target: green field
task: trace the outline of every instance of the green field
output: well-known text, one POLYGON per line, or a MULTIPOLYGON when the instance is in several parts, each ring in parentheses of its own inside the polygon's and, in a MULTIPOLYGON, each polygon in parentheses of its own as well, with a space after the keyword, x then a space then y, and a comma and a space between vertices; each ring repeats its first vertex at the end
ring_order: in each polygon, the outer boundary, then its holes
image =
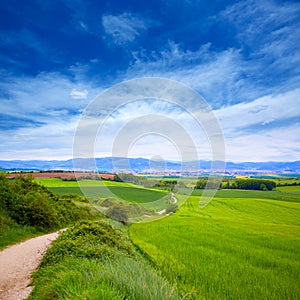
POLYGON ((286 192, 295 193, 299 193, 300 195, 300 187, 299 185, 297 186, 280 186, 276 188, 277 191, 286 192))
POLYGON ((146 203, 155 201, 165 197, 167 193, 163 191, 155 189, 147 189, 140 186, 129 183, 117 182, 106 181, 92 180, 81 180, 79 183, 75 181, 62 181, 61 179, 53 178, 46 178, 44 179, 36 179, 37 182, 45 186, 54 193, 61 195, 66 194, 74 194, 83 195, 83 193, 89 197, 94 198, 99 198, 114 197, 119 198, 123 200, 138 203, 146 203))
MULTIPOLYGON (((160 267, 163 273, 170 281, 178 284, 180 290, 191 294, 191 299, 300 299, 299 279, 300 275, 300 197, 297 193, 227 190, 223 190, 218 192, 212 202, 202 210, 198 208, 199 196, 192 195, 177 213, 165 219, 147 224, 133 224, 130 229, 130 234, 133 241, 154 263, 160 267)), ((201 190, 194 193, 199 195, 201 190)))
MULTIPOLYGON (((300 272, 300 195, 299 186, 282 186, 273 191, 256 191, 229 189, 219 190, 212 201, 202 210, 198 206, 203 190, 192 190, 188 188, 180 188, 176 196, 180 205, 187 195, 191 195, 175 214, 153 222, 132 224, 129 228, 130 238, 142 254, 151 261, 153 265, 164 278, 175 288, 184 299, 300 299, 300 290, 299 286, 300 272)), ((159 190, 145 188, 132 184, 104 181, 115 194, 131 203, 144 201, 145 205, 167 193, 159 190)), ((69 182, 56 179, 43 179, 40 182, 56 193, 61 194, 75 193, 80 195, 81 191, 77 182, 69 182)), ((91 195, 102 199, 108 196, 101 182, 94 180, 83 180, 79 183, 83 189, 87 189, 91 195)), ((89 279, 83 279, 90 285, 89 279)), ((79 284, 74 277, 74 284, 79 284)), ((61 288, 65 284, 60 281, 61 288)), ((68 275, 66 269, 64 277, 68 275)), ((84 286, 80 287, 84 292, 84 286)))

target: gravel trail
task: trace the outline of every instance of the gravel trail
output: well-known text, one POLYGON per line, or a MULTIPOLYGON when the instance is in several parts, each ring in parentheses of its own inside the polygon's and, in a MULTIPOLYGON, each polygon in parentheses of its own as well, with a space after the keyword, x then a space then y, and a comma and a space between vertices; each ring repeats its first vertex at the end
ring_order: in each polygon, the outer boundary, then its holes
POLYGON ((31 281, 31 273, 37 269, 42 258, 45 252, 49 247, 52 241, 56 239, 61 231, 56 232, 36 237, 12 246, 6 248, 0 252, 0 300, 15 300, 26 299, 32 291, 33 287, 28 285, 31 281))

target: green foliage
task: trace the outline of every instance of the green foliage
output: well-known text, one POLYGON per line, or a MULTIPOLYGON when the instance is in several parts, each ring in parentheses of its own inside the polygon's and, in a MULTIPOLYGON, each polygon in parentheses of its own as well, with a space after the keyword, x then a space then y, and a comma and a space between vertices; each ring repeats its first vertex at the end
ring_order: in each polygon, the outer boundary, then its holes
POLYGON ((130 223, 132 218, 135 218, 140 217, 144 215, 152 215, 155 213, 154 212, 141 206, 140 204, 127 202, 121 202, 114 198, 107 198, 103 200, 96 200, 92 201, 95 205, 99 205, 104 208, 108 208, 105 212, 106 215, 111 218, 124 224, 126 224, 130 223))
POLYGON ((211 178, 209 182, 208 179, 209 178, 204 178, 196 181, 195 189, 217 189, 221 188, 221 185, 223 184, 219 184, 216 180, 218 178, 211 178))
POLYGON ((178 210, 178 206, 176 205, 177 204, 171 203, 167 205, 166 210, 166 214, 172 213, 177 211, 178 210))
POLYGON ((259 179, 261 180, 251 179, 242 179, 236 181, 237 187, 238 189, 257 190, 261 190, 265 189, 268 190, 272 190, 276 187, 276 183, 273 181, 269 180, 265 180, 259 179))
MULTIPOLYGON (((101 210, 105 210, 105 214, 107 213, 106 208, 108 209, 114 205, 119 206, 121 202, 123 207, 115 209, 111 208, 109 213, 112 217, 116 215, 116 219, 125 222, 131 222, 131 218, 143 218, 144 215, 154 215, 154 212, 165 208, 165 198, 169 195, 164 191, 145 188, 129 183, 111 181, 81 180, 80 184, 90 202, 101 210), (119 214, 115 211, 122 210, 122 217, 118 218, 119 214)), ((49 187, 50 190, 61 197, 65 197, 64 193, 70 195, 71 200, 79 201, 81 196, 84 199, 82 192, 77 182, 63 182, 63 181, 51 178, 52 179, 44 179, 37 181, 49 187), (78 195, 79 200, 75 199, 78 195), (74 199, 71 198, 73 194, 74 199)))
POLYGON ((265 191, 268 190, 270 191, 276 188, 276 182, 272 180, 258 179, 235 179, 233 180, 227 181, 223 186, 223 188, 231 189, 235 189, 254 190, 261 190, 265 191))
POLYGON ((32 226, 42 230, 51 230, 63 227, 73 222, 83 218, 91 218, 91 215, 88 209, 80 208, 75 205, 70 199, 60 199, 46 188, 35 183, 32 178, 17 177, 13 180, 8 180, 5 176, 0 176, 0 199, 1 209, 6 212, 9 217, 15 221, 18 225, 32 226))
POLYGON ((89 202, 86 198, 86 197, 76 194, 64 194, 60 196, 60 199, 63 200, 70 200, 74 202, 74 201, 76 202, 89 203, 89 202))
POLYGON ((0 249, 1 249, 8 245, 13 244, 27 238, 32 237, 40 233, 35 227, 17 224, 8 214, 6 211, 2 210, 1 212, 0 210, 0 249))
POLYGON ((106 210, 106 215, 111 218, 125 224, 129 223, 131 217, 132 218, 139 217, 145 214, 151 215, 153 212, 144 208, 137 204, 133 203, 126 203, 118 202, 120 203, 115 203, 109 206, 107 212, 106 210))
POLYGON ((176 288, 168 283, 144 258, 135 251, 130 241, 126 229, 117 229, 103 222, 82 222, 65 232, 54 242, 52 247, 47 252, 37 273, 34 274, 34 279, 33 284, 35 287, 29 299, 33 300, 52 299, 113 299, 146 300, 158 299, 173 300, 181 299, 178 294, 176 288))
POLYGON ((123 182, 123 181, 118 174, 115 174, 114 179, 112 179, 116 182, 123 182))
MULTIPOLYGON (((158 188, 173 189, 175 185, 179 182, 175 179, 163 179, 158 181, 154 179, 151 179, 151 177, 138 176, 131 174, 126 174, 120 173, 122 174, 116 174, 114 178, 114 181, 119 182, 123 182, 130 183, 146 187, 153 187, 158 188)), ((182 182, 181 185, 185 185, 182 182)))
POLYGON ((107 198, 101 202, 101 206, 104 207, 109 207, 113 205, 115 201, 115 199, 113 198, 107 198))
POLYGON ((155 187, 163 188, 169 190, 174 190, 174 188, 177 184, 177 180, 168 180, 162 179, 164 180, 161 180, 155 184, 155 187))
POLYGON ((124 205, 120 204, 116 204, 111 206, 110 206, 106 213, 107 216, 116 220, 124 224, 126 224, 128 221, 128 217, 127 213, 126 208, 124 205))
POLYGON ((204 189, 207 183, 207 177, 206 179, 198 180, 196 183, 196 184, 195 188, 198 189, 204 189))
POLYGON ((114 181, 119 182, 133 183, 133 184, 149 187, 154 185, 154 182, 144 177, 131 174, 119 173, 121 174, 116 174, 114 178, 114 181))
POLYGON ((125 239, 124 235, 119 231, 103 221, 93 222, 83 221, 68 230, 57 239, 53 245, 47 252, 42 261, 41 266, 48 266, 58 263, 66 257, 78 257, 85 258, 104 259, 113 255, 117 250, 122 252, 127 255, 132 255, 133 249, 129 241, 125 239))
MULTIPOLYGON (((71 182, 69 181, 77 182, 77 178, 61 178, 62 181, 66 181, 71 182)), ((92 179, 93 179, 93 178, 92 177, 92 179)))

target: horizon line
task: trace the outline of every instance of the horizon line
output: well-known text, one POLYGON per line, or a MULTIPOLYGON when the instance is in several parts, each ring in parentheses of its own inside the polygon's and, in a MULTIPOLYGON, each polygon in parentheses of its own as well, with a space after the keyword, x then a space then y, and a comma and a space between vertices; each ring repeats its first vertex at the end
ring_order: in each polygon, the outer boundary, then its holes
MULTIPOLYGON (((101 159, 110 158, 131 159, 142 159, 155 161, 156 160, 144 157, 128 157, 108 156, 105 156, 101 157, 94 157, 96 158, 90 157, 91 158, 86 157, 86 158, 81 157, 62 159, 0 159, 0 161, 10 162, 15 161, 24 161, 22 162, 31 161, 62 161, 60 162, 65 161, 77 159, 101 159)), ((300 162, 300 160, 285 161, 281 160, 275 161, 277 160, 256 161, 241 161, 225 160, 221 162, 230 163, 235 163, 233 164, 243 163, 291 163, 300 162)), ((185 162, 203 161, 208 162, 212 162, 213 160, 205 159, 200 159, 196 160, 185 160, 185 162)), ((166 159, 168 160, 161 160, 163 161, 175 163, 180 163, 183 161, 177 160, 171 160, 166 159)), ((215 161, 222 161, 220 160, 214 160, 215 161)))

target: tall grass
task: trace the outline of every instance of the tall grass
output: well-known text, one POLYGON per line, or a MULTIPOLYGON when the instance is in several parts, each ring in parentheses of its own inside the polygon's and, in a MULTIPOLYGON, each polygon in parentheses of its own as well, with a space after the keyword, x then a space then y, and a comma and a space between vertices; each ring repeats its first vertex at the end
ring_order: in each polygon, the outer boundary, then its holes
POLYGON ((30 226, 22 225, 17 224, 17 223, 12 222, 9 224, 5 224, 7 225, 0 226, 0 251, 8 245, 14 244, 18 242, 22 241, 35 236, 41 233, 41 232, 34 227, 30 226))
POLYGON ((300 275, 300 241, 299 237, 300 222, 299 218, 300 208, 299 200, 291 202, 279 200, 263 199, 270 192, 260 192, 260 198, 251 198, 252 191, 244 192, 242 199, 240 191, 230 191, 231 195, 239 197, 221 197, 228 194, 221 192, 205 209, 198 209, 199 198, 194 196, 190 197, 188 202, 175 214, 163 220, 147 224, 135 224, 131 226, 130 234, 133 241, 144 252, 159 266, 164 275, 186 292, 192 292, 191 297, 195 299, 300 299, 299 279, 300 275))
POLYGON ((181 299, 175 287, 171 285, 163 278, 159 272, 155 269, 139 254, 136 251, 129 240, 126 228, 115 228, 108 224, 102 221, 93 223, 89 222, 81 223, 62 234, 49 250, 43 260, 40 269, 34 276, 34 280, 33 284, 35 287, 32 294, 28 299, 130 299, 134 300, 171 299, 181 299))

